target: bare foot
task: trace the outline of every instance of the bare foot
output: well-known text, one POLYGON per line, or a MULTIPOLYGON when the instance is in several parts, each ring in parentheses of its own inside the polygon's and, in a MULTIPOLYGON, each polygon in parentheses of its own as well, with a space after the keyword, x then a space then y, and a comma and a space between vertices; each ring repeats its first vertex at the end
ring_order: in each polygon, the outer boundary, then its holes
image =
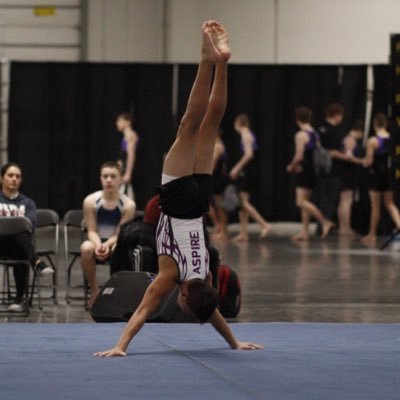
POLYGON ((216 232, 215 232, 211 234, 211 239, 214 240, 218 240, 220 236, 220 233, 216 232))
POLYGON ((231 55, 231 50, 229 44, 228 35, 225 29, 222 24, 221 24, 216 21, 209 21, 209 25, 211 29, 211 36, 215 46, 219 51, 222 57, 223 61, 228 61, 231 55))
POLYGON ((212 239, 214 236, 219 236, 221 233, 221 231, 219 227, 216 227, 213 231, 211 235, 212 239))
POLYGON ((221 53, 214 43, 212 36, 212 30, 210 26, 210 21, 203 22, 202 31, 202 51, 201 49, 202 55, 202 60, 211 63, 215 63, 223 61, 223 58, 221 53))
POLYGON ((231 239, 234 242, 246 242, 248 241, 248 237, 249 236, 240 234, 236 236, 231 239))
POLYGON ((291 237, 293 238, 290 238, 294 241, 309 241, 309 235, 307 233, 303 232, 299 232, 299 233, 291 237))
POLYGON ((224 240, 228 240, 229 238, 229 237, 228 233, 226 229, 224 229, 221 233, 221 239, 224 240))
POLYGON ((265 239, 272 228, 271 225, 267 224, 264 228, 263 227, 260 233, 259 238, 260 239, 265 239))
POLYGON ((339 230, 338 233, 341 236, 348 236, 353 237, 351 236, 356 236, 356 233, 354 231, 350 230, 339 230))
POLYGON ((88 301, 88 309, 91 310, 99 292, 99 291, 97 288, 93 290, 92 289, 90 297, 88 301))
POLYGON ((331 230, 331 229, 335 227, 335 224, 331 221, 327 221, 327 222, 323 224, 322 229, 321 239, 323 240, 326 239, 329 234, 331 230))
POLYGON ((377 240, 377 237, 374 235, 367 234, 369 235, 365 236, 361 239, 361 243, 362 242, 366 244, 375 244, 377 240))
POLYGON ((212 234, 211 238, 213 239, 211 240, 226 240, 228 239, 228 235, 221 232, 222 233, 216 233, 212 234))

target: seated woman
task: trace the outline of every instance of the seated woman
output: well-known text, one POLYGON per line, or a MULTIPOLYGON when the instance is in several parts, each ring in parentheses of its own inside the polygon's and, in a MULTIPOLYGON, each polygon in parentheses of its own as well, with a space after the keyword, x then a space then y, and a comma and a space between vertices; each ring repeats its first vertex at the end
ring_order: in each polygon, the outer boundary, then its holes
MULTIPOLYGON (((21 168, 18 164, 10 162, 3 166, 0 173, 1 179, 0 202, 0 216, 4 217, 19 216, 23 216, 31 220, 33 232, 37 221, 36 211, 36 206, 33 200, 19 192, 22 181, 22 172, 21 168)), ((32 261, 31 263, 41 275, 46 275, 54 273, 53 269, 49 267, 41 260, 36 255, 32 240, 31 234, 21 234, 17 235, 2 237, 0 243, 0 255, 19 258, 32 261)), ((23 300, 29 274, 25 264, 14 265, 13 271, 16 288, 16 296, 12 304, 8 307, 9 311, 19 312, 23 311, 26 305, 23 300)))

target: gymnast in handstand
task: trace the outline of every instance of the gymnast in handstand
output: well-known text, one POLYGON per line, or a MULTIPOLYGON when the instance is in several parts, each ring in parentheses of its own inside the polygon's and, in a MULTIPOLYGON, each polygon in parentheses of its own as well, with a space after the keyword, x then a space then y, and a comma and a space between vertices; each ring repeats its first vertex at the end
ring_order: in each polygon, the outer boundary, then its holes
POLYGON ((188 102, 186 111, 181 121, 176 138, 168 153, 163 166, 160 199, 161 215, 156 235, 157 239, 159 266, 159 274, 149 286, 140 304, 123 331, 121 336, 114 348, 94 354, 102 357, 125 356, 129 343, 141 329, 147 319, 156 309, 163 297, 174 289, 177 283, 180 290, 177 301, 182 310, 201 323, 209 321, 233 349, 243 349, 247 350, 260 349, 262 345, 237 340, 218 309, 218 294, 211 284, 212 278, 209 268, 209 254, 206 248, 202 216, 208 211, 212 190, 213 153, 220 123, 226 108, 227 96, 227 63, 230 57, 230 50, 227 32, 221 24, 215 21, 205 21, 202 27, 202 51, 197 73, 188 102), (212 82, 214 65, 216 74, 212 82))

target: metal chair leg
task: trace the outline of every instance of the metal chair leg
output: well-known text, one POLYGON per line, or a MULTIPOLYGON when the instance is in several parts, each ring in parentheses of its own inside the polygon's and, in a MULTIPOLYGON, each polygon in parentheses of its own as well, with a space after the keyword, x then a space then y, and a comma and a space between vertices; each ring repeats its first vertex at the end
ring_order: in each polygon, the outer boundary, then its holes
POLYGON ((31 307, 33 303, 33 299, 35 288, 36 287, 37 287, 38 301, 38 306, 41 311, 43 309, 41 295, 41 289, 40 274, 34 267, 33 270, 33 278, 31 292, 29 299, 29 303, 31 307))

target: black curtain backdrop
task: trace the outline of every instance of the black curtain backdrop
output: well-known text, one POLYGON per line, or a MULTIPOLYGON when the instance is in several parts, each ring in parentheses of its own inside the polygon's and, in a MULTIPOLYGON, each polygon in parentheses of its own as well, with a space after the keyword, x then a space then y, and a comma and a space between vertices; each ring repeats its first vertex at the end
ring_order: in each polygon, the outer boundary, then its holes
POLYGON ((134 111, 134 128, 138 131, 140 138, 134 175, 134 183, 138 207, 142 209, 146 200, 154 194, 155 188, 159 183, 163 154, 170 140, 172 128, 171 107, 172 67, 167 65, 71 63, 12 63, 9 117, 9 159, 19 163, 23 170, 23 192, 32 197, 39 207, 50 207, 62 214, 70 208, 81 208, 83 199, 86 195, 100 188, 99 168, 104 161, 117 160, 121 135, 115 128, 115 118, 122 111, 134 111))
MULTIPOLYGON (((234 164, 240 156, 239 147, 240 139, 233 129, 233 120, 238 113, 248 113, 259 144, 259 150, 257 154, 258 180, 253 183, 252 199, 255 205, 268 220, 299 220, 299 212, 295 205, 294 194, 293 177, 286 173, 286 166, 292 157, 294 149, 294 135, 297 130, 294 119, 294 108, 304 105, 312 108, 314 112, 314 122, 316 127, 323 121, 325 109, 328 104, 335 101, 343 104, 346 110, 344 124, 347 130, 355 119, 364 118, 366 95, 366 66, 358 66, 340 67, 336 66, 278 66, 233 65, 229 66, 228 105, 222 124, 223 138, 228 150, 230 167, 234 164)), ((183 65, 179 69, 179 114, 183 115, 186 100, 196 72, 196 66, 183 65)))
MULTIPOLYGON (((373 95, 373 102, 372 115, 378 113, 389 114, 389 107, 391 103, 390 76, 390 67, 387 65, 376 65, 373 72, 374 80, 374 85, 375 89, 373 95)), ((370 129, 372 134, 372 120, 370 129)))
MULTIPOLYGON (((39 207, 51 207, 62 213, 71 208, 80 207, 85 195, 99 188, 98 167, 106 160, 116 158, 121 137, 115 130, 115 115, 124 110, 133 110, 135 117, 134 126, 141 137, 134 182, 138 205, 141 209, 159 182, 163 155, 173 141, 177 125, 184 112, 187 100, 197 69, 197 65, 180 65, 178 87, 178 116, 172 116, 172 65, 123 64, 12 63, 11 75, 9 138, 9 159, 21 163, 24 175, 24 192, 34 198, 39 207)), ((325 107, 333 101, 342 103, 346 110, 344 125, 348 130, 355 119, 364 119, 366 100, 366 66, 357 66, 229 65, 228 105, 221 127, 229 155, 229 164, 233 165, 239 156, 239 136, 233 131, 233 120, 238 113, 248 113, 259 144, 257 158, 258 178, 253 185, 253 202, 265 217, 272 221, 288 221, 299 220, 299 213, 295 206, 293 178, 286 173, 286 166, 293 155, 295 126, 294 111, 296 107, 304 105, 314 109, 314 123, 316 127, 323 121, 325 107)), ((377 66, 374 71, 376 81, 374 99, 378 111, 388 104, 388 86, 376 83, 384 82, 388 72, 388 66, 377 66)))

